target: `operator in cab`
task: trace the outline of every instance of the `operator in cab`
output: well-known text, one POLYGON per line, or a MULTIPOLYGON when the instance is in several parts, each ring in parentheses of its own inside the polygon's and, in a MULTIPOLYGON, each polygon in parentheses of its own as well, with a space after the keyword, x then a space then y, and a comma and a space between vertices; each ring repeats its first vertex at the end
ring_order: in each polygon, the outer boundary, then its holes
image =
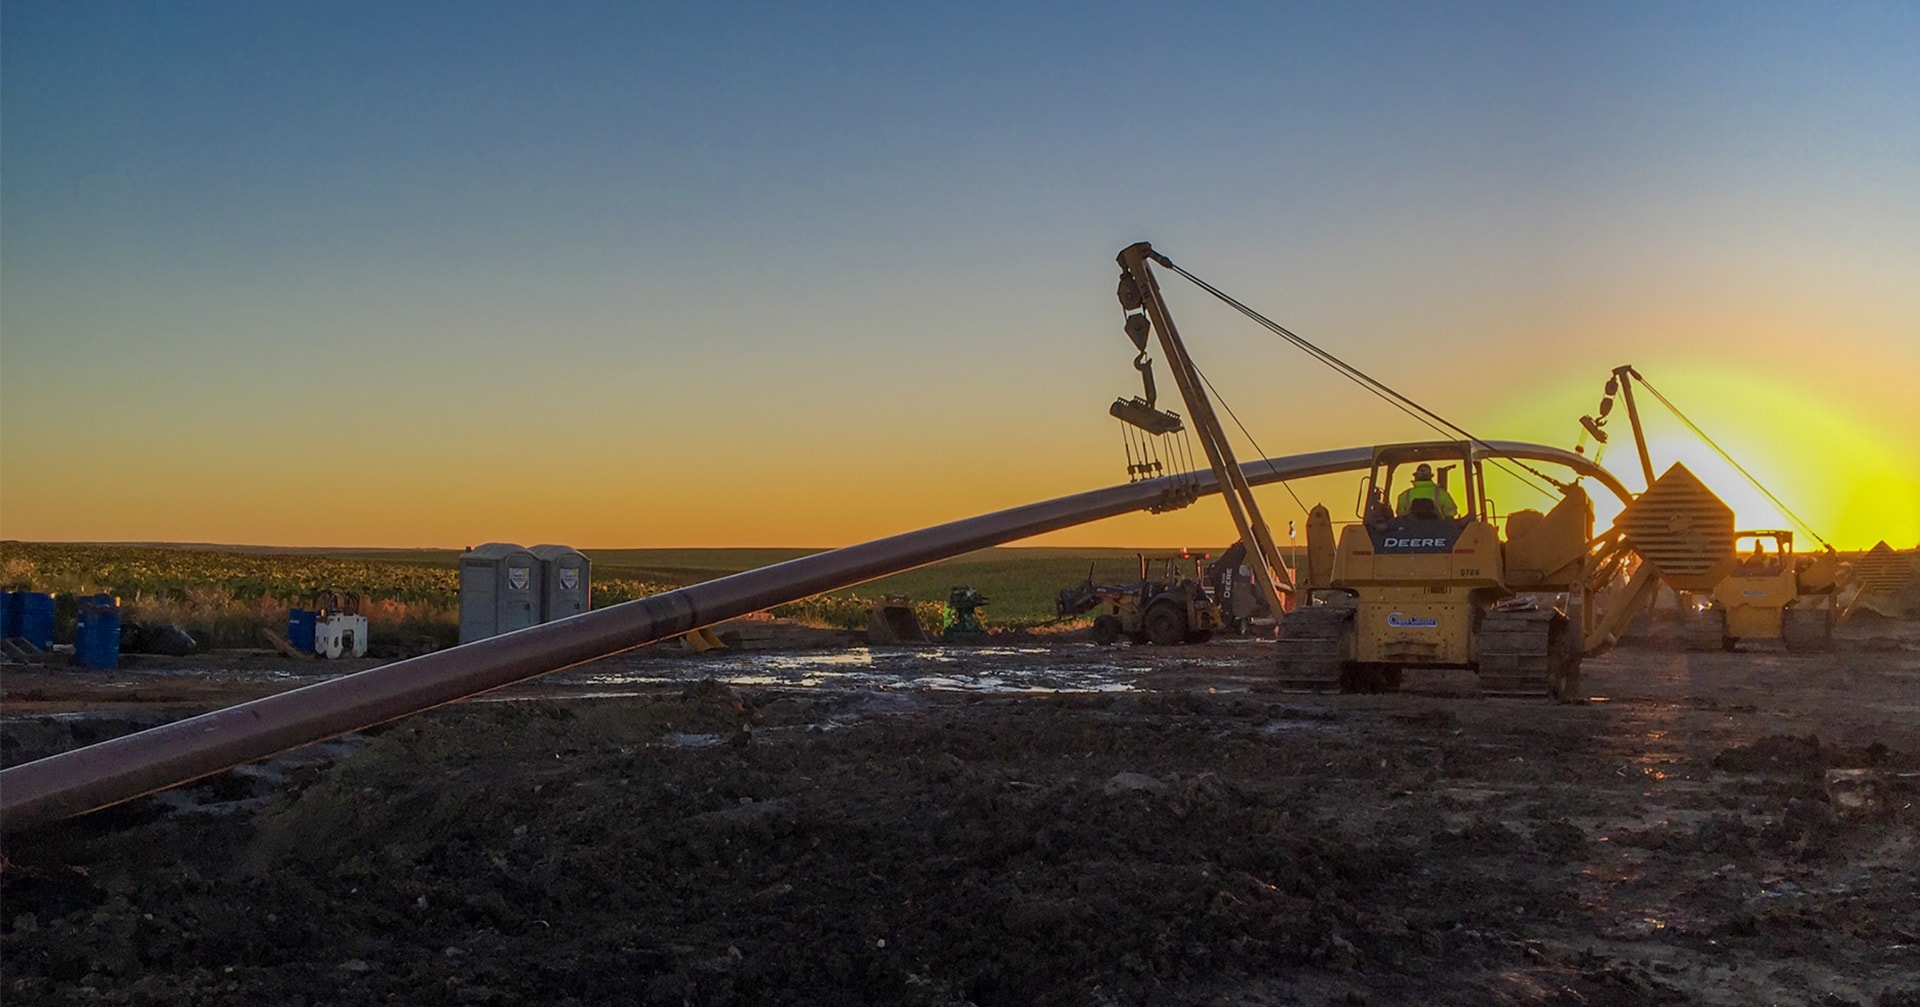
POLYGON ((1432 511, 1421 508, 1422 516, 1435 516, 1450 520, 1457 516, 1457 505, 1447 490, 1437 485, 1433 480, 1433 471, 1430 465, 1421 462, 1415 470, 1413 484, 1398 496, 1396 511, 1401 517, 1414 516, 1419 501, 1431 501, 1432 511))

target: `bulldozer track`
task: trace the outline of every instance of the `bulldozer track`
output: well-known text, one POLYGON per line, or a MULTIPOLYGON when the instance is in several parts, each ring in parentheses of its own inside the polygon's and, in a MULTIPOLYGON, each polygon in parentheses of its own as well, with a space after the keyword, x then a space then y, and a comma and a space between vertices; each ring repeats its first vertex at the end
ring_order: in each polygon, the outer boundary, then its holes
POLYGON ((1357 609, 1341 605, 1320 605, 1300 608, 1285 615, 1281 621, 1277 641, 1278 684, 1286 690, 1318 692, 1337 691, 1341 688, 1342 672, 1351 659, 1351 629, 1357 609))
POLYGON ((1728 643, 1726 614, 1724 610, 1716 608, 1708 608, 1686 614, 1682 622, 1682 639, 1684 648, 1689 651, 1717 651, 1726 649, 1728 643))
POLYGON ((1578 687, 1580 656, 1570 634, 1565 617, 1550 609, 1505 611, 1496 609, 1485 614, 1477 638, 1477 666, 1481 693, 1494 696, 1549 696, 1564 700, 1574 698, 1578 687))
POLYGON ((1833 610, 1825 605, 1806 605, 1794 604, 1785 608, 1782 613, 1782 641, 1789 651, 1817 651, 1830 649, 1833 610))

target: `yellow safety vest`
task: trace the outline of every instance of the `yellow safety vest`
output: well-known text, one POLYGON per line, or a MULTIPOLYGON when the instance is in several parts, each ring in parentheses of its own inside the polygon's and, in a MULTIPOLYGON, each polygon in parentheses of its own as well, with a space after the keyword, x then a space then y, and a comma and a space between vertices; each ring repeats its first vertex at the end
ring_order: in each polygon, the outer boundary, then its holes
POLYGON ((1431 480, 1416 480, 1409 488, 1401 493, 1397 502, 1397 512, 1401 517, 1410 514, 1412 501, 1419 499, 1433 500, 1437 511, 1442 518, 1454 518, 1457 514, 1457 507, 1450 495, 1431 480))

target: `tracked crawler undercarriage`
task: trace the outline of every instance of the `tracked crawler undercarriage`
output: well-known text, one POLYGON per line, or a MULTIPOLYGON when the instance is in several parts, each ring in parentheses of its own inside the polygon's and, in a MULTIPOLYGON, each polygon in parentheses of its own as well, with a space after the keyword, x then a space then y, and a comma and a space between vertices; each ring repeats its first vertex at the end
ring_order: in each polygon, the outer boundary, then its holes
MULTIPOLYGON (((1474 665, 1484 695, 1546 697, 1568 701, 1579 697, 1581 651, 1570 619, 1555 610, 1495 610, 1483 614, 1476 637, 1477 650, 1474 665)), ((1376 692, 1397 690, 1403 679, 1403 665, 1390 662, 1366 662, 1353 659, 1353 631, 1357 607, 1336 601, 1297 610, 1284 620, 1277 640, 1277 683, 1286 690, 1313 692, 1376 692)))

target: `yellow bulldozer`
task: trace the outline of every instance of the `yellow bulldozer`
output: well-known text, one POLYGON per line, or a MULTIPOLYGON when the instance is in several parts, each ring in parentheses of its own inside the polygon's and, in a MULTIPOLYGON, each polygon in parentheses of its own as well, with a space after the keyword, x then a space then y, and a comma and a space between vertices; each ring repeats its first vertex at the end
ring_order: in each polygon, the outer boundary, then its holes
POLYGON ((1733 649, 1741 641, 1780 641, 1790 650, 1820 650, 1830 645, 1843 565, 1832 548, 1814 556, 1795 556, 1793 532, 1784 530, 1737 531, 1734 549, 1740 562, 1709 591, 1693 595, 1683 614, 1683 637, 1689 650, 1733 649))
POLYGON ((1324 504, 1310 511, 1301 585, 1313 598, 1281 620, 1279 635, 1280 680, 1285 687, 1310 690, 1387 691, 1399 688, 1404 671, 1414 668, 1466 668, 1477 672, 1483 693, 1578 698, 1582 656, 1610 646, 1662 578, 1675 586, 1705 591, 1727 574, 1734 527, 1731 510, 1677 463, 1627 506, 1610 530, 1595 537, 1592 503, 1578 484, 1561 486, 1562 499, 1549 512, 1522 511, 1509 516, 1503 538, 1485 493, 1484 466, 1498 461, 1484 446, 1474 441, 1435 441, 1378 446, 1360 495, 1359 520, 1343 528, 1336 539, 1324 504), (1407 494, 1419 469, 1435 472, 1447 506, 1435 505, 1432 492, 1407 494), (1461 501, 1454 505, 1448 477, 1456 472, 1461 501))

